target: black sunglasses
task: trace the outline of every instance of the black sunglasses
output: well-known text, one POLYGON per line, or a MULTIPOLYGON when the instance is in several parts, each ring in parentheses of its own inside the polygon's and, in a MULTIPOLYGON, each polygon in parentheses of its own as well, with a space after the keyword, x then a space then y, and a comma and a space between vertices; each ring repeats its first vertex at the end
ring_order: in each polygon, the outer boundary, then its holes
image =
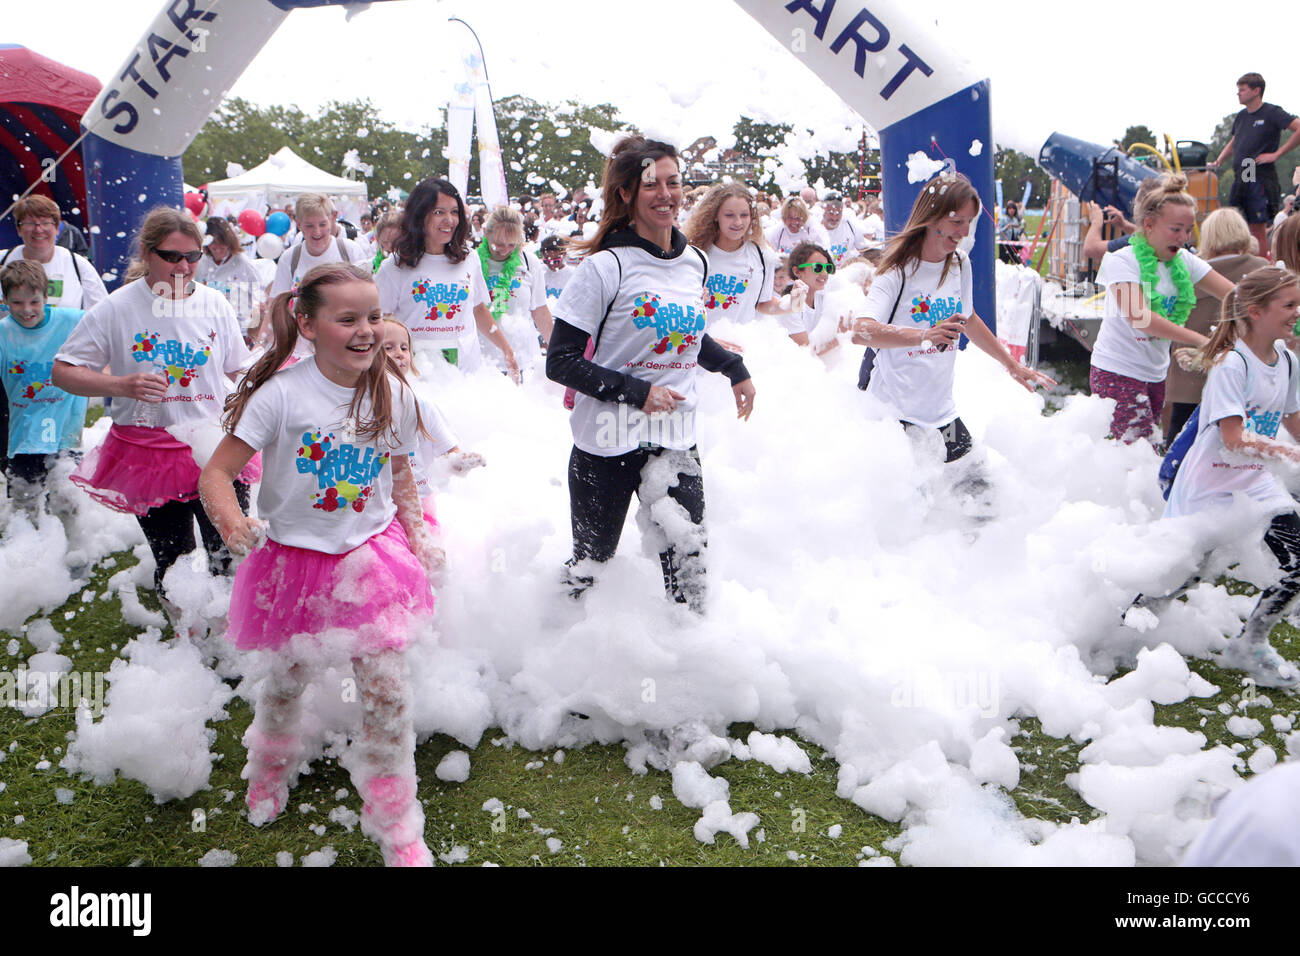
POLYGON ((153 252, 166 262, 172 264, 178 263, 183 259, 192 264, 197 263, 202 257, 203 253, 197 250, 188 252, 183 252, 172 250, 168 250, 154 249, 153 252))

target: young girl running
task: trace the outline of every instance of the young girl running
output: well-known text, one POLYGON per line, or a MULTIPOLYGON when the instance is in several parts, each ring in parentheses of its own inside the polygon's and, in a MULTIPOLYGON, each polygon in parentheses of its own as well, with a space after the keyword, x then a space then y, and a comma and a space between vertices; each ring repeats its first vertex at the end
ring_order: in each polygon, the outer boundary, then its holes
POLYGON ((1233 285, 1201 259, 1182 248, 1194 237, 1196 202, 1185 190, 1187 179, 1181 175, 1165 174, 1158 185, 1139 197, 1134 213, 1138 228, 1127 248, 1105 254, 1098 272, 1098 283, 1106 286, 1104 319, 1091 356, 1090 388, 1094 395, 1115 399, 1116 405, 1109 437, 1129 443, 1152 436, 1163 409, 1171 341, 1202 347, 1207 337, 1184 326, 1201 290, 1221 300, 1233 285))
POLYGON ((1263 463, 1270 460, 1300 462, 1300 448, 1276 441, 1279 424, 1300 441, 1300 371, 1296 357, 1278 341, 1290 333, 1300 312, 1300 283, 1295 275, 1279 267, 1264 267, 1246 275, 1224 299, 1221 321, 1203 350, 1204 362, 1210 369, 1201 401, 1197 436, 1175 477, 1165 514, 1173 518, 1231 504, 1234 494, 1244 494, 1258 503, 1261 516, 1270 518, 1264 539, 1284 571, 1281 581, 1265 590, 1239 636, 1231 641, 1221 656, 1225 666, 1245 670, 1261 686, 1295 686, 1300 683, 1300 669, 1283 659, 1268 643, 1271 629, 1300 594, 1300 520, 1295 501, 1263 463))
POLYGON ((904 229, 890 241, 866 299, 854 319, 854 342, 878 350, 867 388, 870 393, 893 407, 907 429, 938 429, 945 444, 945 462, 955 461, 968 453, 972 446, 969 432, 957 414, 953 393, 956 347, 963 332, 979 348, 999 362, 1015 380, 1031 392, 1036 385, 1055 385, 1051 378, 1016 361, 973 310, 972 275, 969 259, 957 250, 982 208, 976 191, 963 176, 942 173, 921 189, 904 229))
POLYGON ((428 580, 438 571, 439 552, 423 520, 407 457, 423 429, 413 393, 390 368, 382 347, 382 318, 377 291, 367 268, 337 263, 316 267, 303 277, 289 317, 290 295, 279 296, 274 303, 275 345, 250 371, 226 405, 226 434, 204 471, 199 485, 205 507, 232 552, 251 555, 239 566, 230 605, 228 637, 239 649, 274 652, 246 738, 249 821, 260 826, 283 810, 301 753, 298 725, 300 695, 308 676, 306 658, 351 657, 362 705, 362 730, 345 761, 363 801, 362 830, 380 845, 386 865, 431 865, 416 788, 410 688, 403 651, 434 607, 428 580), (266 473, 257 502, 264 521, 242 515, 232 489, 233 478, 259 448, 265 453, 266 473), (315 345, 313 357, 279 371, 300 333, 315 345))

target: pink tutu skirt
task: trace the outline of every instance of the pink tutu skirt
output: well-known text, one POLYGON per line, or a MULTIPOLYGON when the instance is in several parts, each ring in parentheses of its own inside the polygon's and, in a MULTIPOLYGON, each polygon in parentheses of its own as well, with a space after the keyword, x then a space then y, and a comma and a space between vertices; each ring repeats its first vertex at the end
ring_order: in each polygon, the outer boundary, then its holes
POLYGON ((411 550, 404 529, 396 518, 385 530, 349 552, 335 555, 266 541, 241 563, 235 577, 230 605, 227 638, 241 650, 280 650, 296 637, 347 634, 348 656, 359 657, 387 649, 402 649, 410 642, 415 624, 433 613, 434 600, 425 572, 411 550))
MULTIPOLYGON (((198 497, 197 485, 201 470, 194 458, 191 446, 177 439, 164 429, 113 424, 102 445, 86 454, 70 479, 102 504, 116 511, 143 516, 152 509, 172 501, 191 501, 198 497)), ((249 463, 238 477, 240 481, 251 484, 260 480, 262 470, 260 452, 249 463)))

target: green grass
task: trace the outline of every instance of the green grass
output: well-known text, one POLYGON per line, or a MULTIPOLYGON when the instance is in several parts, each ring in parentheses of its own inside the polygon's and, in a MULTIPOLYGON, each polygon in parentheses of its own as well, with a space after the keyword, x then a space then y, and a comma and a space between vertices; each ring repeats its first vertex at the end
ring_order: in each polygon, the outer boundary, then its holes
MULTIPOLYGON (((692 836, 700 811, 684 807, 673 797, 670 775, 652 770, 640 777, 626 768, 622 746, 590 746, 564 753, 526 751, 491 729, 471 753, 471 778, 463 783, 441 783, 433 772, 445 754, 462 746, 442 735, 423 742, 416 752, 428 841, 435 854, 468 848, 467 865, 856 865, 865 846, 889 856, 884 844, 900 832, 899 826, 876 817, 835 795, 837 765, 817 747, 800 739, 814 769, 810 775, 780 774, 756 761, 729 760, 713 772, 730 782, 732 811, 758 814, 747 849, 723 832, 708 846, 692 836), (493 797, 504 805, 504 814, 481 809, 493 797), (548 837, 563 842, 556 854, 546 845, 548 837), (838 840, 827 835, 833 823, 843 827, 838 840)), ((361 804, 345 771, 332 760, 320 760, 301 779, 282 818, 261 830, 248 824, 243 811, 242 734, 251 719, 247 703, 237 698, 226 707, 231 718, 210 724, 216 735, 210 790, 157 806, 140 783, 122 779, 103 787, 68 776, 58 765, 75 721, 70 711, 57 709, 31 720, 10 709, 0 709, 0 747, 7 757, 0 765, 0 834, 27 841, 34 864, 81 866, 194 865, 213 848, 233 852, 241 865, 273 866, 278 851, 301 857, 329 845, 338 853, 336 865, 379 865, 379 850, 355 827, 351 832, 328 816, 340 804, 358 814, 361 804), (56 802, 55 789, 72 791, 71 803, 56 802)), ((1078 769, 1079 744, 1046 736, 1035 718, 1021 715, 1013 744, 1021 760, 1020 782, 1010 796, 1023 815, 1063 823, 1098 816, 1066 782, 1078 769)), ((101 601, 109 576, 134 562, 129 553, 119 553, 112 568, 96 568, 85 603, 80 592, 48 617, 65 636, 61 652, 73 658, 73 670, 105 670, 137 630, 122 621, 116 596, 101 601)), ((1288 696, 1273 691, 1243 702, 1241 676, 1192 659, 1191 668, 1222 689, 1215 697, 1156 707, 1157 722, 1202 731, 1210 742, 1235 743, 1219 705, 1263 721, 1262 742, 1285 754, 1284 734, 1273 730, 1268 716, 1300 707, 1288 696)), ((1282 624, 1274 634, 1274 644, 1291 659, 1300 651, 1297 630, 1282 624)), ((729 734, 743 739, 753 727, 736 724, 729 734)), ((11 668, 34 650, 25 640, 11 668)), ((151 592, 140 591, 145 606, 157 608, 151 592)), ((1249 594, 1249 586, 1231 582, 1233 590, 1249 594)))

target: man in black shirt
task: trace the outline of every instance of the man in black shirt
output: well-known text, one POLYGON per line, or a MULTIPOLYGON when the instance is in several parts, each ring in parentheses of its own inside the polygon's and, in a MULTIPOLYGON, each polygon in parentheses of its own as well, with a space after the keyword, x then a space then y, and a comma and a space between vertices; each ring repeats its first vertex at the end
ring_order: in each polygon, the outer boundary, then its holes
POLYGON ((1300 119, 1275 105, 1262 102, 1266 82, 1259 73, 1246 73, 1237 82, 1238 100, 1244 107, 1234 120, 1232 136, 1212 166, 1220 166, 1231 151, 1233 159, 1234 180, 1228 202, 1242 212, 1259 244, 1260 255, 1267 255, 1266 231, 1280 207, 1280 189, 1274 164, 1277 158, 1300 144, 1300 119), (1292 135, 1279 150, 1280 132, 1288 128, 1292 135))

